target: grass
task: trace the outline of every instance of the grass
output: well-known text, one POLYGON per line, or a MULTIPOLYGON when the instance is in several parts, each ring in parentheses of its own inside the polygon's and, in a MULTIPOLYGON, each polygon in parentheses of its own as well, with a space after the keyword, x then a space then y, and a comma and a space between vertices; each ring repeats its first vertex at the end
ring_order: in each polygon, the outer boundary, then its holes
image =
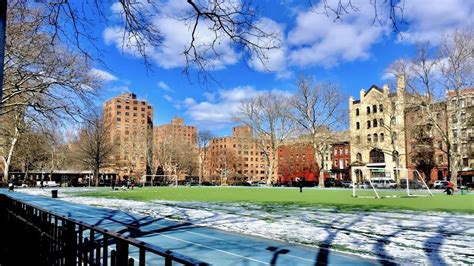
MULTIPOLYGON (((121 190, 113 191, 106 189, 89 192, 76 193, 81 196, 127 199, 142 201, 162 200, 177 201, 222 202, 252 203, 262 205, 272 204, 294 206, 312 206, 317 205, 337 208, 343 210, 402 210, 435 211, 474 213, 474 194, 448 196, 444 194, 436 194, 432 197, 425 197, 407 198, 404 192, 379 191, 380 196, 397 195, 397 198, 384 198, 380 199, 364 198, 353 198, 351 190, 334 190, 306 189, 301 194, 297 188, 260 188, 228 187, 156 187, 152 188, 137 188, 125 191, 121 190)), ((357 195, 373 195, 373 192, 360 190, 357 195)))

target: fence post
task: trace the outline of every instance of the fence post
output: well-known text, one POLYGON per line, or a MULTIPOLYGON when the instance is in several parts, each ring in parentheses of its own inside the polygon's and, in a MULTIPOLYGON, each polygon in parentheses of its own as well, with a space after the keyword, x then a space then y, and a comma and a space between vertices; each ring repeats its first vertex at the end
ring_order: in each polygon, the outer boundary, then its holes
POLYGON ((72 222, 68 221, 66 222, 65 243, 65 249, 66 265, 75 265, 76 263, 77 240, 76 238, 75 225, 73 222, 72 222))
POLYGON ((118 266, 127 266, 128 264, 128 243, 122 240, 118 239, 116 239, 117 241, 116 245, 117 249, 117 261, 116 261, 118 266))

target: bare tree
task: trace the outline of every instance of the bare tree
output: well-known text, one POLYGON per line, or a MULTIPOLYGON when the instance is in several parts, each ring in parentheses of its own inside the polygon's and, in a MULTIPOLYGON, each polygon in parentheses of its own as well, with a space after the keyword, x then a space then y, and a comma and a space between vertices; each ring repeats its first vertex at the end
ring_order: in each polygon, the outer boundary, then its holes
POLYGON ((267 164, 267 184, 271 184, 275 173, 276 156, 279 146, 294 133, 294 123, 290 114, 292 106, 288 96, 273 92, 269 92, 260 94, 253 98, 243 101, 235 120, 252 128, 257 146, 263 154, 267 164))
POLYGON ((324 186, 323 178, 324 172, 330 170, 325 168, 324 159, 327 152, 330 151, 330 145, 338 140, 338 135, 335 130, 345 126, 344 110, 342 104, 344 99, 337 85, 330 83, 316 83, 309 77, 301 76, 298 81, 298 90, 292 101, 292 106, 294 110, 292 118, 305 135, 306 133, 311 143, 312 143, 315 154, 314 158, 318 161, 320 172, 319 176, 320 180, 319 185, 324 186))
POLYGON ((110 163, 111 156, 114 151, 114 147, 113 142, 110 141, 110 136, 111 124, 105 123, 101 114, 96 112, 89 115, 89 117, 85 119, 84 125, 79 134, 79 157, 84 167, 93 168, 93 178, 97 187, 99 179, 100 170, 105 166, 110 163))
POLYGON ((208 159, 208 152, 209 142, 212 140, 213 136, 211 132, 207 130, 203 130, 198 132, 197 140, 197 144, 199 157, 199 184, 200 186, 204 176, 204 166, 208 159))
POLYGON ((440 113, 437 103, 447 101, 447 93, 452 94, 451 102, 447 103, 450 122, 450 127, 459 129, 463 120, 461 116, 462 112, 461 99, 461 90, 471 87, 474 83, 474 36, 472 30, 455 31, 451 36, 446 36, 442 44, 437 47, 433 47, 428 43, 418 44, 416 55, 412 58, 399 60, 392 64, 389 71, 396 75, 403 74, 406 78, 407 91, 411 93, 414 100, 410 102, 408 106, 414 107, 424 114, 423 117, 424 123, 432 126, 433 128, 442 139, 445 152, 447 156, 448 166, 453 182, 457 182, 457 175, 460 165, 460 153, 455 149, 453 149, 453 144, 459 140, 451 136, 445 125, 445 121, 437 119, 440 113))
POLYGON ((94 77, 89 74, 90 66, 83 56, 72 51, 62 44, 54 40, 52 33, 44 30, 47 22, 38 10, 21 8, 20 1, 11 1, 9 7, 4 72, 3 97, 1 101, 0 119, 9 120, 13 123, 2 123, 2 126, 11 126, 4 132, 11 132, 10 136, 2 143, 9 143, 9 147, 3 147, 2 155, 4 159, 4 171, 8 172, 9 165, 18 139, 24 131, 25 128, 32 127, 40 128, 52 124, 57 124, 61 119, 70 118, 76 118, 81 114, 85 104, 89 104, 98 86, 94 77))

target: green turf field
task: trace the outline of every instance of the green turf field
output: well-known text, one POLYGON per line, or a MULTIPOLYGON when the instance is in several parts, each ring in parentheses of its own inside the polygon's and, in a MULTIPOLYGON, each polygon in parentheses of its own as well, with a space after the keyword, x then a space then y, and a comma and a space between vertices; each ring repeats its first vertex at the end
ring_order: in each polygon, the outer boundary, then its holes
MULTIPOLYGON (((133 190, 122 190, 112 191, 109 189, 105 189, 92 192, 85 192, 77 194, 81 196, 102 197, 128 199, 143 201, 159 200, 182 201, 227 202, 247 202, 259 204, 270 204, 315 206, 313 205, 331 206, 342 209, 362 209, 366 210, 375 209, 398 210, 402 209, 411 210, 434 211, 442 211, 474 213, 474 194, 463 195, 457 194, 453 196, 449 196, 439 193, 431 197, 407 198, 405 192, 392 192, 379 190, 380 196, 389 195, 396 195, 399 197, 393 198, 372 199, 368 198, 352 198, 352 190, 337 190, 305 189, 301 194, 297 188, 260 188, 228 187, 155 187, 153 188, 136 188, 133 190)), ((369 190, 358 190, 358 195, 373 195, 373 192, 369 190)))

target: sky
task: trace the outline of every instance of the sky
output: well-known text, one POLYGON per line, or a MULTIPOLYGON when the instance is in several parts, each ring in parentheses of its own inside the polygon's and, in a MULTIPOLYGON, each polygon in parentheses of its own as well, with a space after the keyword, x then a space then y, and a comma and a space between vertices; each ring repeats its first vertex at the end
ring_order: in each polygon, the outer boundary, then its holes
MULTIPOLYGON (((403 3, 403 23, 399 24, 398 32, 394 31, 390 22, 387 6, 381 6, 377 9, 381 22, 374 23, 375 8, 365 3, 370 1, 352 1, 358 10, 352 10, 338 20, 321 13, 322 4, 314 0, 312 6, 307 5, 309 1, 273 0, 256 1, 259 18, 257 22, 261 27, 278 35, 280 40, 279 48, 268 51, 265 67, 252 56, 243 56, 224 37, 217 47, 223 56, 215 64, 215 69, 209 72, 217 82, 199 83, 195 75, 187 76, 183 74, 184 61, 183 50, 189 40, 191 25, 174 18, 191 8, 184 0, 162 0, 159 14, 154 14, 154 23, 162 33, 163 43, 160 47, 147 49, 151 64, 148 68, 141 57, 131 49, 123 48, 122 24, 113 22, 121 10, 117 4, 109 4, 111 22, 99 24, 94 29, 99 37, 97 45, 103 51, 101 64, 96 64, 91 71, 103 80, 101 102, 124 92, 135 92, 138 98, 146 100, 154 106, 154 125, 169 123, 173 116, 183 117, 186 124, 210 130, 217 136, 230 135, 233 124, 232 115, 241 100, 258 94, 263 91, 282 91, 292 94, 296 89, 296 80, 301 74, 313 76, 316 81, 328 81, 338 83, 344 95, 358 97, 360 90, 369 88, 373 84, 380 86, 393 83, 393 79, 387 78, 386 69, 394 60, 413 56, 416 42, 430 42, 434 47, 447 35, 458 29, 473 28, 474 0, 408 0, 403 3)), ((210 32, 203 27, 198 30, 198 41, 206 42, 210 32)), ((239 1, 231 0, 231 4, 239 1)))

